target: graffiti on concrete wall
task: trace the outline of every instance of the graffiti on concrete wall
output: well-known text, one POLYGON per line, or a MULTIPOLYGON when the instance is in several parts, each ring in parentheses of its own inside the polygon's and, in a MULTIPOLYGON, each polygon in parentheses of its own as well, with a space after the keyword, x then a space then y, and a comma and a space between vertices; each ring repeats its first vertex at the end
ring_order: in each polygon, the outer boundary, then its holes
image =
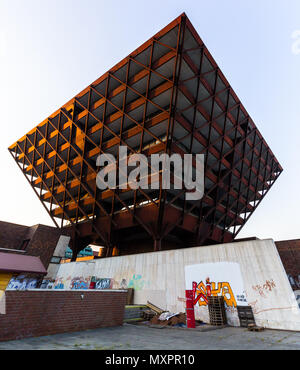
POLYGON ((58 277, 54 280, 50 279, 44 279, 40 287, 42 289, 66 290, 68 289, 77 290, 81 290, 96 289, 101 290, 108 289, 112 289, 114 282, 114 280, 110 278, 98 278, 94 276, 83 277, 79 277, 71 278, 71 276, 66 277, 68 278, 62 277, 58 277))
POLYGON ((113 279, 111 279, 111 288, 109 289, 128 289, 128 284, 129 284, 126 278, 120 278, 119 276, 115 276, 115 278, 113 279))
POLYGON ((125 289, 132 288, 139 291, 145 289, 146 289, 150 286, 150 282, 146 280, 139 274, 133 274, 130 279, 123 278, 119 280, 116 280, 112 278, 99 277, 95 276, 77 276, 72 278, 71 276, 66 277, 58 276, 55 280, 49 279, 44 279, 41 286, 41 289, 45 289, 66 290, 70 289, 73 290, 83 290, 94 289, 98 290, 113 289, 125 289))
POLYGON ((102 290, 112 289, 114 282, 114 280, 110 278, 98 278, 94 276, 92 276, 90 284, 89 289, 102 290))
POLYGON ((128 285, 126 279, 122 279, 121 283, 120 284, 120 289, 127 289, 128 285))
POLYGON ((44 279, 41 284, 40 287, 40 289, 52 289, 54 288, 55 280, 51 279, 44 279))
POLYGON ((98 290, 112 289, 113 283, 113 279, 107 278, 102 278, 100 279, 96 279, 95 285, 95 289, 98 290))
POLYGON ((15 277, 11 279, 6 289, 9 290, 26 290, 35 289, 37 288, 38 280, 33 278, 27 278, 24 276, 20 276, 15 278, 15 277))
POLYGON ((208 296, 223 296, 227 308, 236 308, 236 306, 247 306, 247 299, 239 264, 231 262, 218 262, 216 263, 210 263, 186 266, 185 268, 186 290, 193 290, 194 296, 194 304, 199 307, 206 306, 208 305, 208 296))
POLYGON ((58 290, 64 290, 66 287, 66 280, 71 280, 70 276, 69 278, 65 280, 64 278, 56 278, 55 282, 54 283, 53 289, 58 290))
POLYGON ((85 290, 89 289, 90 284, 91 280, 91 277, 76 277, 71 280, 71 284, 70 288, 73 290, 85 290))
MULTIPOLYGON (((193 289, 194 305, 198 304, 200 306, 206 306, 208 303, 208 297, 213 296, 223 296, 225 303, 228 307, 236 307, 237 303, 233 292, 230 283, 226 282, 222 282, 214 283, 216 282, 211 282, 209 278, 206 279, 206 284, 204 284, 202 280, 198 285, 196 282, 193 282, 193 289)), ((243 298, 244 300, 244 295, 243 298)))
POLYGON ((267 294, 273 291, 276 286, 276 285, 273 279, 269 280, 268 280, 263 284, 259 284, 255 286, 252 286, 252 289, 257 292, 258 292, 261 297, 266 298, 267 298, 267 294))
POLYGON ((130 280, 128 284, 127 288, 132 288, 137 291, 142 290, 150 286, 150 283, 142 278, 142 275, 136 274, 134 274, 132 278, 130 280))
POLYGON ((70 276, 66 279, 62 277, 59 277, 54 280, 55 279, 44 279, 41 284, 40 289, 44 289, 51 290, 49 289, 60 290, 64 290, 68 288, 69 286, 69 282, 71 281, 71 277, 70 276))

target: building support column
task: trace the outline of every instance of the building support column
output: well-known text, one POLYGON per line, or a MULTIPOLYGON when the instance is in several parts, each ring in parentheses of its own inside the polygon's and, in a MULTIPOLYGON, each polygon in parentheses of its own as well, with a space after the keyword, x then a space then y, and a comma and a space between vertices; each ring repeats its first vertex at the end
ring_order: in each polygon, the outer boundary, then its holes
POLYGON ((113 253, 113 246, 110 246, 106 248, 106 252, 105 257, 107 258, 112 257, 113 253))
POLYGON ((161 251, 162 249, 161 243, 161 239, 155 239, 154 242, 154 251, 161 251))

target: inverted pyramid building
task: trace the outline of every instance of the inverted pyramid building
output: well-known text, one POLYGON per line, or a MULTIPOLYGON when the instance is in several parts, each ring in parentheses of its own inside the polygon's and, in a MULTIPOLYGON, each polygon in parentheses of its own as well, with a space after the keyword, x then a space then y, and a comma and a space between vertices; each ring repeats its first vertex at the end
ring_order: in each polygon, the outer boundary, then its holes
POLYGON ((89 243, 103 245, 107 256, 229 242, 234 239, 282 172, 282 168, 254 123, 185 14, 184 13, 171 23, 11 146, 9 150, 16 162, 56 225, 60 227, 72 228, 74 236, 73 250, 75 254, 89 243), (96 185, 96 177, 99 170, 96 165, 97 157, 105 152, 117 156, 121 145, 127 147, 129 154, 141 153, 147 156, 160 153, 175 154, 205 154, 205 186, 204 197, 197 201, 189 201, 186 196, 187 190, 166 189, 112 189, 100 190, 96 185))

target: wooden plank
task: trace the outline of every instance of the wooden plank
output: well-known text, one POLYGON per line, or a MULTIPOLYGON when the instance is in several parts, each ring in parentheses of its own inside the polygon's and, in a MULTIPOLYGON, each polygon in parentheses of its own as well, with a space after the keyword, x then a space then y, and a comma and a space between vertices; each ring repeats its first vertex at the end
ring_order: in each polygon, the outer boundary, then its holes
POLYGON ((153 311, 160 315, 165 312, 167 311, 164 311, 153 304, 151 302, 147 301, 147 307, 151 308, 153 311))

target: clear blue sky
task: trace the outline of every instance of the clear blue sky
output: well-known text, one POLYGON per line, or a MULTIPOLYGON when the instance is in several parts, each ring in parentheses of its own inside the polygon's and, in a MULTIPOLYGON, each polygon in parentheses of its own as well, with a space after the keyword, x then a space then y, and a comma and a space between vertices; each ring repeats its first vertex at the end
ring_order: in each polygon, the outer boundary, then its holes
POLYGON ((300 54, 292 52, 293 39, 291 34, 300 29, 300 0, 216 0, 212 2, 200 0, 150 0, 109 1, 105 0, 0 0, 0 90, 1 124, 0 147, 1 178, 0 189, 0 220, 30 225, 38 223, 52 224, 51 220, 8 152, 6 148, 35 126, 180 14, 185 11, 282 165, 284 172, 247 224, 240 236, 255 236, 278 240, 294 238, 300 238, 300 176, 299 171, 300 141, 300 54))

